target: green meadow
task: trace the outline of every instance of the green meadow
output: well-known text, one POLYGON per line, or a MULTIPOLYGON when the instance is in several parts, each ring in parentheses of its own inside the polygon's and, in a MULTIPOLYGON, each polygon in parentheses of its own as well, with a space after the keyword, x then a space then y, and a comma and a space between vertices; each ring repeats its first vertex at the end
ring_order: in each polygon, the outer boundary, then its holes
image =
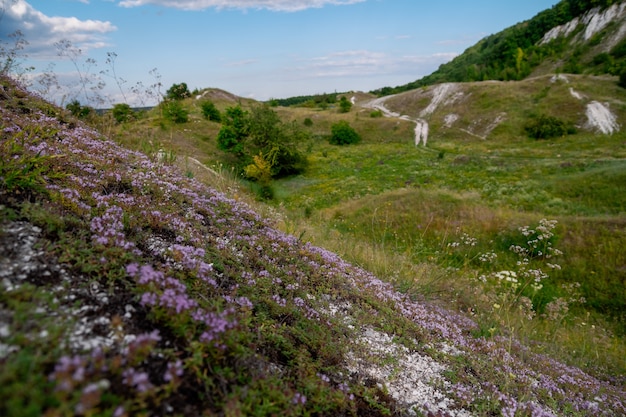
MULTIPOLYGON (((518 82, 492 82, 459 84, 427 118, 431 128, 427 145, 414 146, 414 122, 391 117, 382 117, 364 105, 375 97, 363 93, 345 94, 356 102, 348 113, 341 113, 336 106, 273 107, 283 121, 301 125, 309 137, 297 146, 310 162, 305 173, 272 181, 273 200, 255 198, 255 184, 245 180, 232 167, 232 156, 217 149, 216 140, 221 124, 204 120, 197 100, 189 99, 184 104, 189 113, 189 122, 182 124, 165 123, 154 111, 131 123, 118 125, 106 121, 120 142, 150 153, 165 150, 184 170, 275 219, 277 226, 305 241, 322 246, 394 283, 404 291, 452 306, 475 317, 487 332, 513 332, 517 337, 534 341, 539 351, 551 352, 575 365, 623 376, 625 370, 626 268, 626 136, 622 131, 603 135, 586 126, 585 105, 593 100, 607 104, 619 122, 626 119, 626 106, 613 77, 570 76, 562 79, 545 76, 518 82), (562 253, 551 263, 544 254, 531 256, 530 263, 545 271, 540 290, 533 294, 528 288, 516 290, 505 321, 494 308, 503 293, 486 278, 502 270, 520 271, 524 258, 511 251, 511 245, 525 242, 519 228, 537 226, 542 219, 556 221, 550 243, 562 253), (576 127, 571 134, 541 140, 529 138, 524 127, 538 115, 554 116, 576 127), (363 138, 359 144, 337 146, 328 143, 331 125, 345 119, 363 138), (533 320, 527 321, 520 297, 530 298, 533 320), (559 314, 547 314, 561 301, 559 314), (446 122, 454 114, 454 123, 446 122)), ((434 94, 431 86, 387 98, 387 109, 414 118, 431 102, 434 94)), ((215 89, 205 95, 222 111, 237 104, 249 109, 259 103, 231 97, 215 89)))

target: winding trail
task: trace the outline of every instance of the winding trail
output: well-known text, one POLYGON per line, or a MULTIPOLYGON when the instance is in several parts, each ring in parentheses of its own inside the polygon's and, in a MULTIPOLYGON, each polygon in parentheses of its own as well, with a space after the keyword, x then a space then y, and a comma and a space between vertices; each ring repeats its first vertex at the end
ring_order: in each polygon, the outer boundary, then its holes
POLYGON ((414 122, 416 124, 415 131, 415 145, 418 146, 421 142, 425 146, 427 145, 429 130, 429 125, 426 119, 429 116, 457 90, 455 83, 443 83, 434 87, 432 91, 432 98, 428 106, 421 110, 418 118, 412 118, 409 116, 394 112, 388 109, 385 105, 386 101, 397 95, 392 95, 375 99, 363 104, 364 108, 373 108, 381 111, 387 117, 397 118, 414 122))

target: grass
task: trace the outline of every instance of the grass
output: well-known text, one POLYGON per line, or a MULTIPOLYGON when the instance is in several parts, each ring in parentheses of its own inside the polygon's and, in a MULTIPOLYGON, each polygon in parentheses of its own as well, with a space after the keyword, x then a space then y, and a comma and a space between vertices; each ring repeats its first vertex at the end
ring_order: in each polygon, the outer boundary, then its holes
MULTIPOLYGON (((118 144, 66 116, 50 117, 48 105, 7 82, 1 129, 0 243, 9 260, 0 285, 0 415, 85 415, 402 415, 412 407, 422 416, 463 409, 477 415, 546 413, 581 416, 600 410, 609 416, 624 413, 624 339, 613 334, 597 306, 578 306, 572 299, 590 288, 558 285, 571 283, 557 272, 542 280, 544 298, 529 294, 531 271, 547 271, 552 260, 529 249, 527 264, 507 247, 509 242, 525 245, 523 225, 547 233, 554 230, 539 222, 553 197, 549 192, 539 197, 523 181, 539 181, 556 169, 556 159, 539 158, 511 148, 517 158, 528 157, 538 164, 502 164, 467 145, 461 154, 440 156, 439 148, 413 148, 409 122, 327 111, 280 109, 283 117, 311 117, 312 140, 302 146, 310 149, 311 168, 305 175, 276 182, 276 205, 259 204, 225 165, 210 136, 218 127, 190 111, 191 121, 183 125, 162 124, 157 114, 147 114, 134 124, 117 126, 101 120, 118 144), (343 117, 362 130, 363 144, 344 148, 332 147, 324 139, 324 127, 343 117), (508 285, 500 277, 503 271, 515 271, 519 286, 508 285), (37 128, 48 135, 29 135, 15 148, 22 132, 37 128), (22 180, 6 185, 14 172, 23 172, 22 180), (411 367, 426 357, 427 370, 411 367), (506 192, 517 177, 516 195, 506 192), (393 129, 387 136, 376 129, 380 126, 393 129), (445 407, 430 398, 446 398, 445 407)), ((599 258, 606 269, 593 268, 610 290, 618 285, 603 278, 621 263, 621 223, 612 203, 589 207, 589 216, 561 215, 555 235, 544 239, 563 251, 562 270, 584 271, 590 264, 586 245, 606 243, 599 258)))

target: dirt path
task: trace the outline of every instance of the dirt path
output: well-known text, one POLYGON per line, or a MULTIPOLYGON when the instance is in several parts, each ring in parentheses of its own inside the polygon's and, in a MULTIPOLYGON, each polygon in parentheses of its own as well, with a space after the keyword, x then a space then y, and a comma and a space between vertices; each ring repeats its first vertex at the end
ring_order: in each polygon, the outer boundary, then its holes
POLYGON ((407 115, 402 115, 399 113, 394 112, 390 110, 385 106, 385 102, 396 95, 392 95, 388 96, 382 97, 363 103, 361 107, 375 109, 381 111, 385 117, 396 118, 409 121, 416 123, 415 132, 415 144, 417 147, 422 141, 425 147, 428 139, 429 127, 428 122, 421 118, 412 118, 407 115))

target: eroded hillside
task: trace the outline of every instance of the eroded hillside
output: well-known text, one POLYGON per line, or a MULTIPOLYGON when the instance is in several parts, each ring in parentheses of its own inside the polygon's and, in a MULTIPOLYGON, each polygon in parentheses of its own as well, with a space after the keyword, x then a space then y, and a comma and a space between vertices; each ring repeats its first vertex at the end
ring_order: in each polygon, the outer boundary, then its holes
POLYGON ((523 138, 527 136, 524 128, 537 116, 552 116, 572 125, 578 130, 590 134, 612 134, 620 131, 626 116, 626 102, 620 99, 620 90, 613 77, 603 77, 572 75, 545 75, 517 82, 489 81, 474 83, 446 83, 417 89, 394 95, 360 102, 361 106, 382 109, 389 116, 417 122, 415 144, 427 144, 425 139, 442 140, 452 137, 456 140, 476 140, 505 141, 513 137, 523 138))

